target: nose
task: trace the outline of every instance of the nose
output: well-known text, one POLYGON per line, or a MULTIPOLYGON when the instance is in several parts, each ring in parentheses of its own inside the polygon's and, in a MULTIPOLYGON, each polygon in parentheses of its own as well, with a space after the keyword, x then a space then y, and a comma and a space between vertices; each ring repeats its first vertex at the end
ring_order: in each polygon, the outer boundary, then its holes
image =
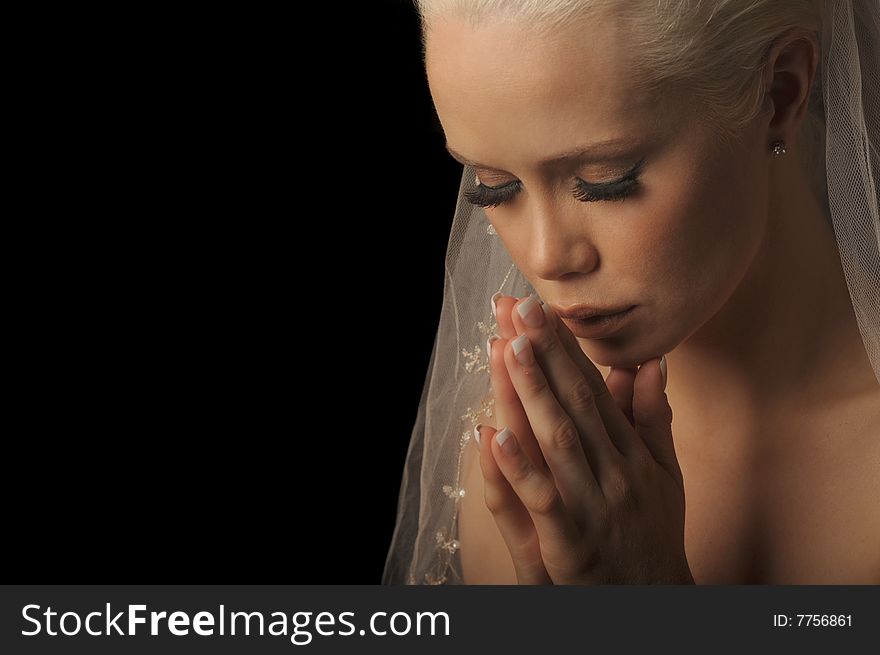
POLYGON ((535 203, 531 219, 528 224, 532 226, 531 243, 527 251, 533 273, 542 279, 556 280, 568 275, 577 274, 588 274, 598 267, 599 259, 599 252, 590 233, 588 218, 581 209, 563 206, 565 201, 548 201, 535 203))

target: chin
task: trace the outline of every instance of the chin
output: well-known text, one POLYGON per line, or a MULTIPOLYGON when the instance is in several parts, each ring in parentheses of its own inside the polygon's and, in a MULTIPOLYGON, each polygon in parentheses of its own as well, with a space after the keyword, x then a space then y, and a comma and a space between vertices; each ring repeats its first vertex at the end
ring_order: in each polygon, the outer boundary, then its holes
POLYGON ((646 361, 663 355, 666 351, 655 348, 648 350, 638 344, 627 343, 624 339, 616 340, 612 338, 598 340, 594 339, 576 338, 582 350, 594 364, 605 367, 622 368, 636 368, 646 361))

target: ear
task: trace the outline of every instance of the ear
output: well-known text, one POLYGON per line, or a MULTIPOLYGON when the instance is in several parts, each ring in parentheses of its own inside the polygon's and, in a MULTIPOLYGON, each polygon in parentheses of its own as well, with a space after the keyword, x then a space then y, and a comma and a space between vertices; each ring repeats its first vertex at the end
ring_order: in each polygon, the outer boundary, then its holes
POLYGON ((781 35, 774 41, 769 50, 763 78, 765 94, 764 109, 770 113, 771 119, 768 127, 770 140, 782 139, 789 143, 793 143, 808 108, 811 89, 815 79, 819 58, 819 44, 817 35, 813 32, 800 28, 794 28, 781 35))

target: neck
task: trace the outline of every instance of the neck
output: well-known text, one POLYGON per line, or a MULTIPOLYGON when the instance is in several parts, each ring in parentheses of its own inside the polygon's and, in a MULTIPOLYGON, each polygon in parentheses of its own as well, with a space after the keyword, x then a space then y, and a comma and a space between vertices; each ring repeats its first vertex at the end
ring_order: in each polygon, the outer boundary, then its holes
POLYGON ((740 285, 722 309, 687 340, 667 354, 670 376, 667 392, 671 401, 714 405, 730 417, 731 408, 760 414, 774 410, 824 406, 859 395, 877 391, 877 381, 861 340, 839 256, 833 229, 813 194, 796 158, 790 157, 778 167, 772 184, 767 228, 760 250, 740 285))

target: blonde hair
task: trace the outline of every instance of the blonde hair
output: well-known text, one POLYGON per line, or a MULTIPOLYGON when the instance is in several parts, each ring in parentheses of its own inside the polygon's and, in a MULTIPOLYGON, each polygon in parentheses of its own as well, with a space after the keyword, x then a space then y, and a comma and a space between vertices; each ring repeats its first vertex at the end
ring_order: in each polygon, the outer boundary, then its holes
MULTIPOLYGON (((579 19, 604 11, 619 20, 638 47, 631 80, 643 92, 656 94, 676 88, 686 90, 688 98, 700 107, 700 117, 717 132, 720 147, 726 145, 760 113, 765 96, 763 80, 769 51, 774 41, 789 30, 799 28, 815 32, 821 48, 821 0, 413 0, 420 18, 423 54, 430 29, 438 17, 450 15, 466 19, 475 27, 497 15, 522 22, 535 34, 548 34, 558 29, 571 29, 579 19)), ((808 110, 798 135, 798 156, 827 215, 827 191, 825 187, 824 142, 825 127, 821 91, 821 68, 819 64, 812 86, 808 110)))

